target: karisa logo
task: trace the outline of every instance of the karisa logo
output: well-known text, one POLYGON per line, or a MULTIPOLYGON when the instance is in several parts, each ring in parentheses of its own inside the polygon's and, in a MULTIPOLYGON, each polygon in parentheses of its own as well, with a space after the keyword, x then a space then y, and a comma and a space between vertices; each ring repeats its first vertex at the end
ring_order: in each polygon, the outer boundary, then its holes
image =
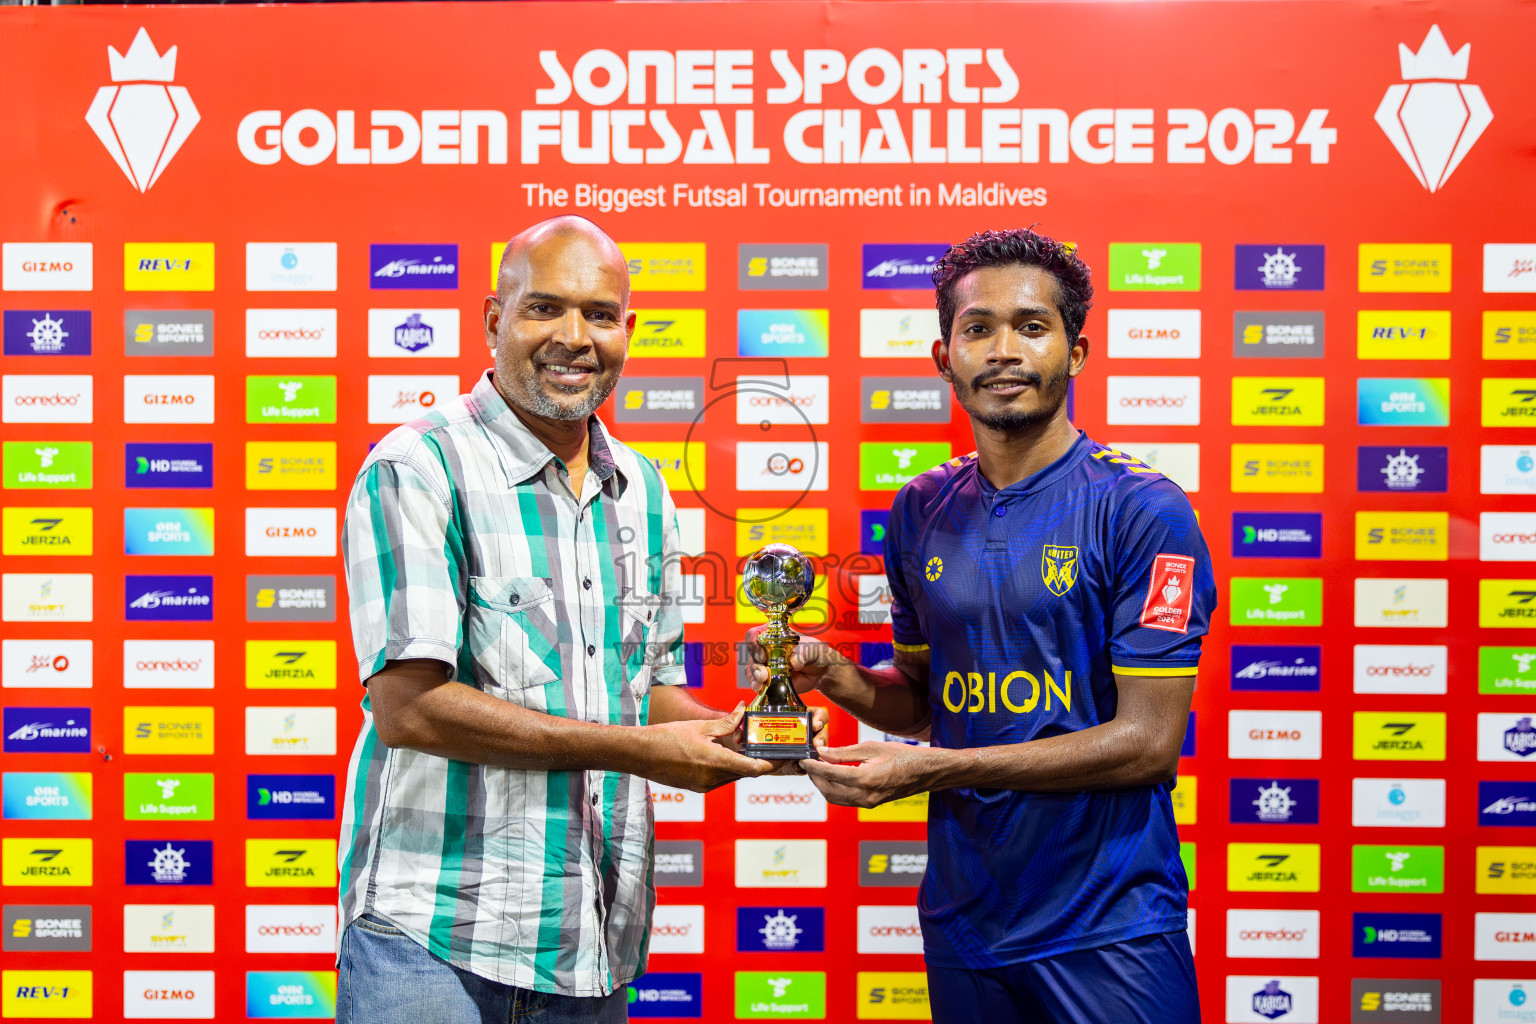
POLYGON ((1416 54, 1401 42, 1398 48, 1403 82, 1389 87, 1374 118, 1417 179, 1431 194, 1443 186, 1494 117, 1478 85, 1462 84, 1467 78, 1471 43, 1466 43, 1453 55, 1438 25, 1432 25, 1416 54))
POLYGON ((186 88, 173 84, 177 47, 172 46, 161 56, 144 28, 140 27, 126 55, 109 45, 108 60, 113 85, 100 87, 84 118, 131 183, 142 193, 154 185, 199 122, 200 115, 186 88))

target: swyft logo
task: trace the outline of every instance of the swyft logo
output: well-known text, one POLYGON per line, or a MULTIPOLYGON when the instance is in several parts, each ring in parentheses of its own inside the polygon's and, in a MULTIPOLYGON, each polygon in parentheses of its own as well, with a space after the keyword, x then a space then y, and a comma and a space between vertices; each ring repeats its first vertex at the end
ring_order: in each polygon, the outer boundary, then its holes
POLYGON ((177 49, 174 45, 161 55, 141 26, 126 55, 109 45, 108 60, 113 85, 100 87, 84 118, 118 165, 140 193, 148 190, 159 178, 200 120, 200 115, 187 90, 173 83, 177 49))
POLYGON ((1441 188, 1494 117, 1479 86, 1464 83, 1468 73, 1470 42, 1453 54, 1438 26, 1432 25, 1417 54, 1399 42, 1399 56, 1403 82, 1389 87, 1375 115, 1376 121, 1420 183, 1432 193, 1441 188))

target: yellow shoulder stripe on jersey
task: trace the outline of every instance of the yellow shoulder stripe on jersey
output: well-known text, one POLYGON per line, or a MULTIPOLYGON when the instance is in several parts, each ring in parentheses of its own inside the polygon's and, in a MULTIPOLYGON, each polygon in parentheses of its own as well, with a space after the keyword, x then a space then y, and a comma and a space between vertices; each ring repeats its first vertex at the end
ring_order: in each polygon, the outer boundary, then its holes
POLYGON ((930 650, 930 646, 926 644, 914 645, 909 645, 898 643, 893 643, 894 650, 906 653, 918 653, 930 650))
POLYGON ((1183 667, 1129 667, 1112 665, 1112 671, 1117 674, 1156 677, 1166 677, 1193 676, 1197 674, 1197 668, 1193 666, 1183 667))

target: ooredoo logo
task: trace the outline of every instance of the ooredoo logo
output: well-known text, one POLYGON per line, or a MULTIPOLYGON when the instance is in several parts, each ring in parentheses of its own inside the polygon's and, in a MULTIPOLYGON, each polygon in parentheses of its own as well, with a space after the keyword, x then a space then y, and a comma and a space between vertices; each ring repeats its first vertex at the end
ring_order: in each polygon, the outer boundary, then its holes
POLYGON ((743 781, 745 786, 738 784, 736 790, 736 821, 827 821, 827 803, 805 776, 771 776, 743 781))
POLYGON ((252 309, 246 310, 246 356, 251 357, 289 357, 308 358, 335 357, 337 350, 337 311, 333 309, 252 309))
POLYGON ((1106 422, 1112 424, 1197 425, 1200 421, 1200 377, 1124 377, 1112 376, 1107 379, 1106 422))
POLYGON ((214 684, 214 640, 124 640, 123 682, 124 688, 211 689, 214 684))
POLYGON ((332 905, 246 905, 246 952, 251 953, 285 953, 296 952, 324 953, 333 951, 336 934, 336 908, 332 905))
POLYGON ((1316 959, 1319 955, 1320 912, 1315 910, 1263 910, 1229 909, 1227 913, 1227 957, 1232 958, 1289 958, 1316 959))
POLYGON ((1362 645, 1355 646, 1355 667, 1354 690, 1358 693, 1408 693, 1439 694, 1447 692, 1448 668, 1448 654, 1445 645, 1362 645))
POLYGON ((4 375, 0 382, 1 419, 8 423, 91 423, 93 419, 93 378, 89 375, 4 375))

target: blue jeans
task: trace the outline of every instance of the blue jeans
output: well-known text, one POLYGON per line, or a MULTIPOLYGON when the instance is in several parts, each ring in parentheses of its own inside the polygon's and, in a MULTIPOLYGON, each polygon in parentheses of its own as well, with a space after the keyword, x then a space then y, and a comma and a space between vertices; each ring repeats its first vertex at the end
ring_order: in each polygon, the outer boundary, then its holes
POLYGON ((384 1024, 389 1021, 410 1024, 625 1024, 627 1020, 627 990, 621 987, 608 997, 571 997, 525 990, 494 982, 447 963, 379 917, 365 914, 346 928, 340 949, 336 1024, 384 1024))

